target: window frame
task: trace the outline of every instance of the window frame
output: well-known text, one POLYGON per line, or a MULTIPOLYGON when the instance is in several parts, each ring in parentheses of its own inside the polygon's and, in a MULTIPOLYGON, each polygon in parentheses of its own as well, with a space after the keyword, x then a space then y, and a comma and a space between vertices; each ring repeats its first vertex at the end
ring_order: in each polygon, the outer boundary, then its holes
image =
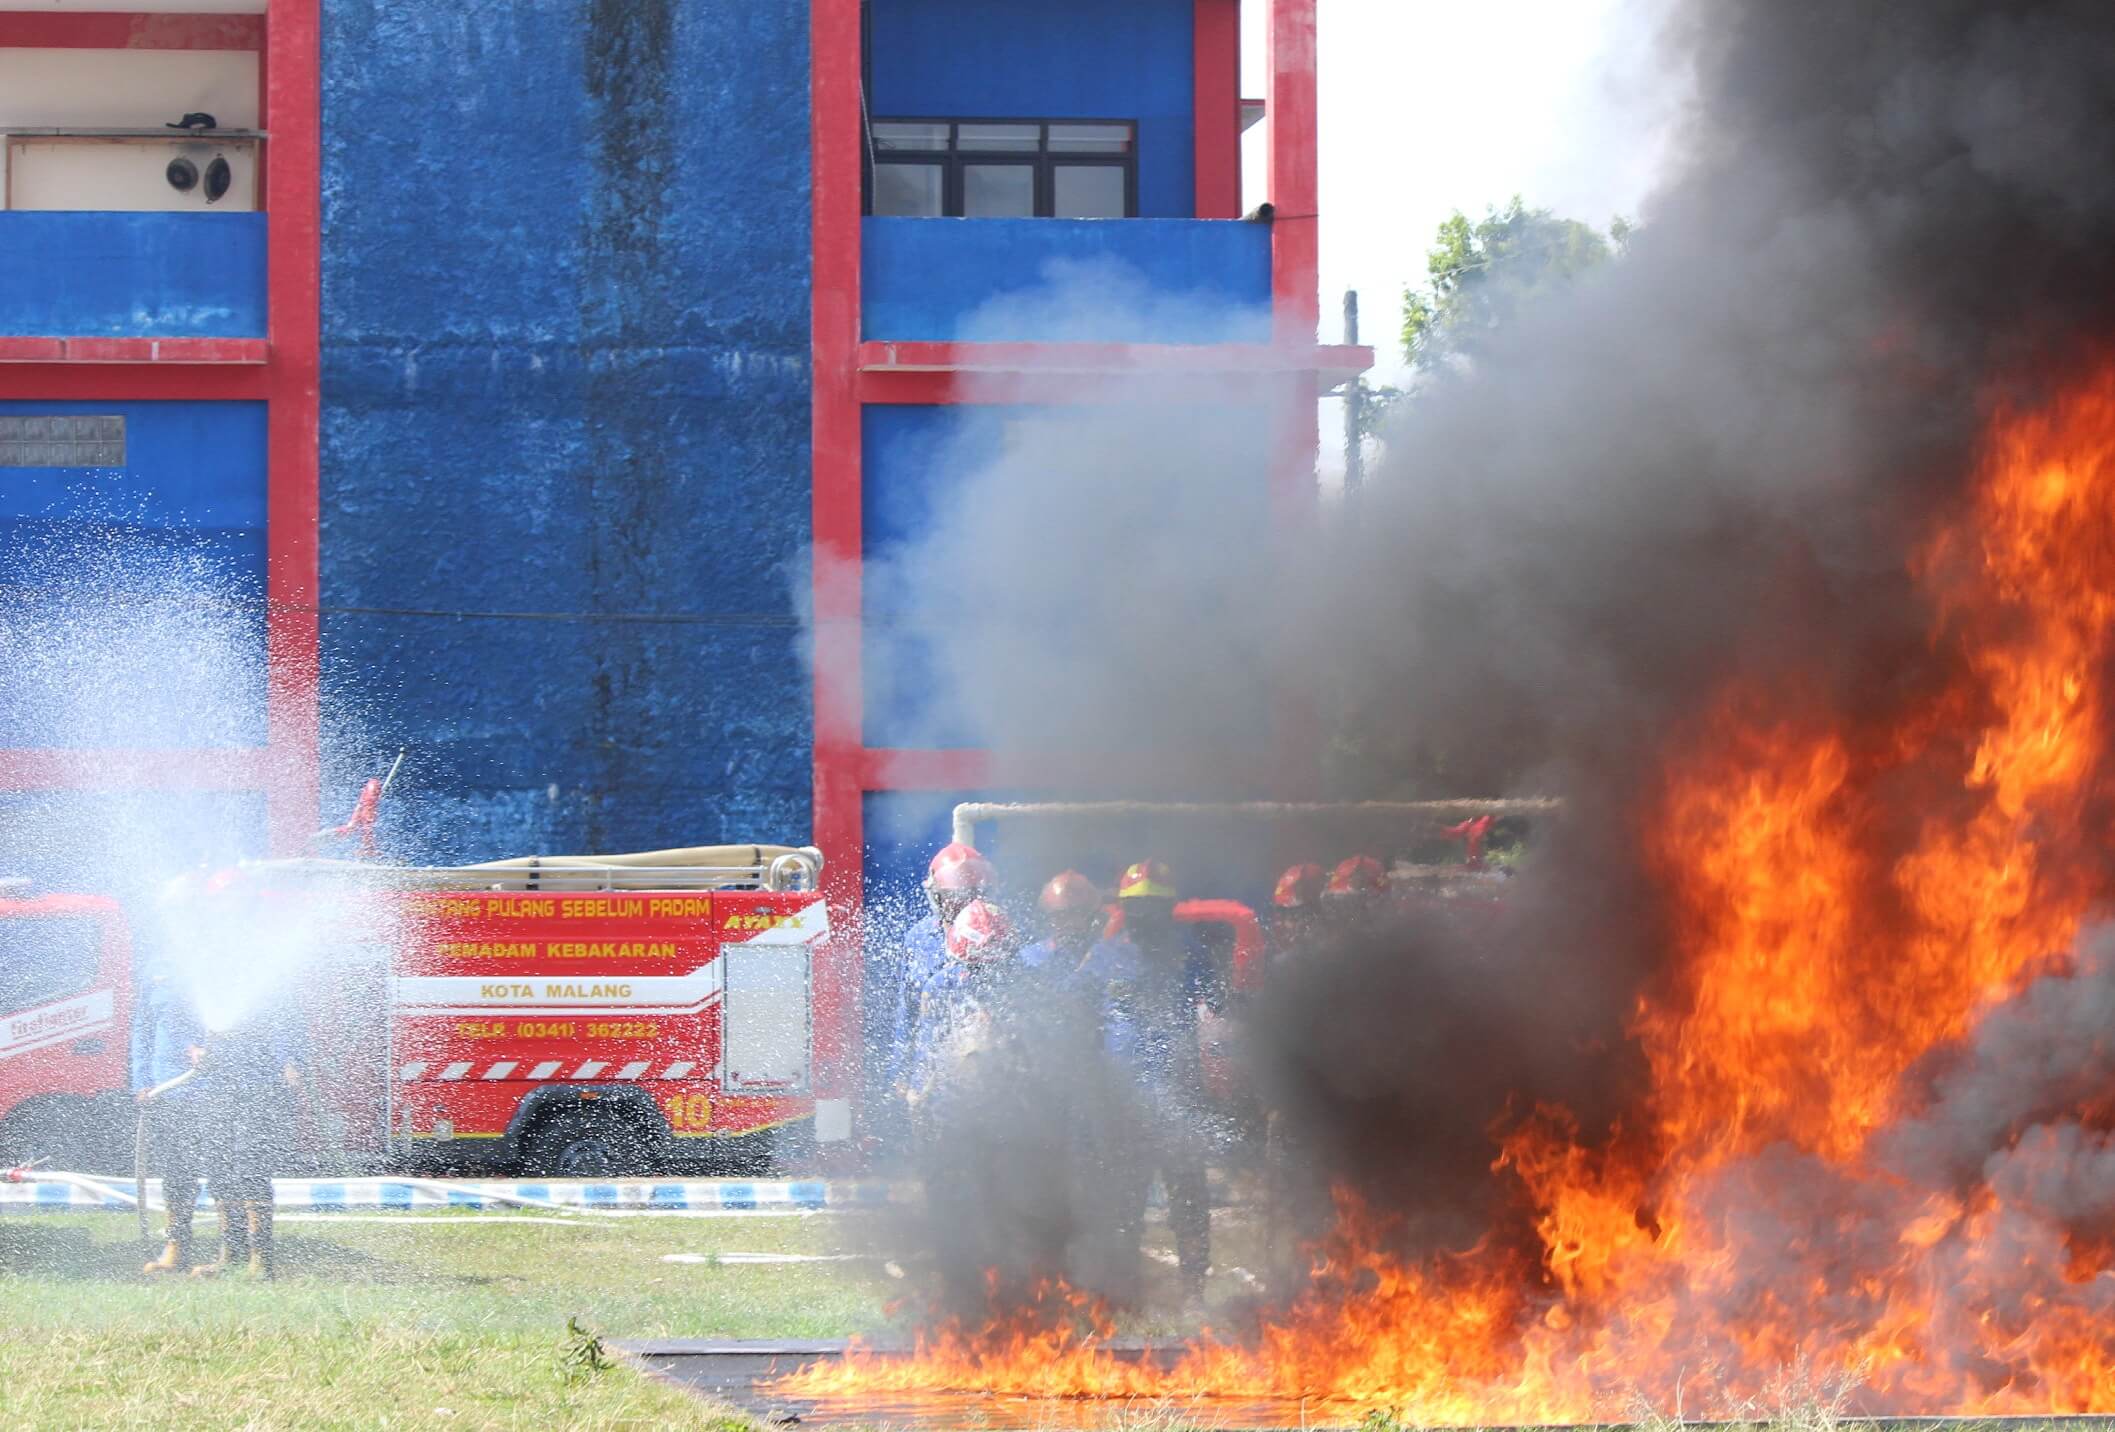
POLYGON ((865 119, 862 213, 874 216, 875 170, 886 164, 941 168, 941 215, 921 217, 965 218, 964 171, 968 165, 1011 165, 1033 169, 1032 215, 1016 217, 1055 218, 1055 170, 1061 166, 1119 169, 1123 173, 1123 219, 1139 218, 1139 156, 1138 121, 1130 119, 1101 118, 959 117, 892 115, 865 119), (1050 128, 1070 125, 1123 127, 1129 136, 1123 153, 1055 153, 1051 147, 1050 128), (1038 131, 1035 150, 962 149, 959 130, 964 126, 1035 126, 1038 131), (881 149, 873 134, 880 126, 897 125, 946 126, 947 136, 945 149, 881 149))

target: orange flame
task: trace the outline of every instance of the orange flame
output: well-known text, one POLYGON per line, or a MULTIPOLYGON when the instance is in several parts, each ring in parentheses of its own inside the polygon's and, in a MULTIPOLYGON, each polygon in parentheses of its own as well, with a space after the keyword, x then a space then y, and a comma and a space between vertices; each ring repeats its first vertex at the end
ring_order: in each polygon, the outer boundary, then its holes
MULTIPOLYGON (((1935 530, 1911 569, 1937 614, 1933 643, 1965 654, 1949 687, 1906 701, 1885 731, 1831 730, 1770 689, 1731 688, 1680 741, 1640 825, 1679 953, 1676 975, 1640 998, 1631 1026, 1653 1077, 1632 1153, 1585 1144, 1563 1110, 1540 1110, 1499 1135, 1495 1166, 1524 1188, 1536 1213, 1540 1261, 1493 1245, 1415 1265, 1391 1258, 1366 1212, 1345 1201, 1307 1292, 1250 1339, 1190 1344, 1172 1364, 1120 1359, 1105 1346, 1107 1321, 1060 1289, 983 1327, 929 1330, 908 1359, 859 1354, 781 1384, 809 1397, 945 1389, 1079 1397, 1281 1396, 1324 1405, 1388 1405, 1423 1423, 1566 1422, 1626 1412, 1637 1400, 1739 1411, 1794 1362, 1861 1375, 1874 1411, 1909 1413, 2115 1412, 2115 1240, 2074 1234, 1996 1191, 1916 1188, 1874 1156, 1874 1135, 1915 1112, 1912 1068, 2037 976, 2065 969, 2083 921, 2105 900, 2101 674, 2115 650, 2115 364, 2046 407, 1993 420, 1968 503, 1935 530)), ((2016 1156, 2063 1158, 2057 1135, 2044 1128, 2019 1137, 2016 1156)))

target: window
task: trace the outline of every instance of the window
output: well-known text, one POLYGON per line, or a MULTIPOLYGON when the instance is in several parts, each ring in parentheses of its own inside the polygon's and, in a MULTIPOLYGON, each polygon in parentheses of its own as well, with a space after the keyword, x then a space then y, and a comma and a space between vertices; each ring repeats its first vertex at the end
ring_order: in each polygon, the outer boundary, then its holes
POLYGON ((124 416, 0 415, 0 467, 122 467, 126 465, 126 420, 124 416))
POLYGON ((887 119, 874 121, 870 127, 868 213, 885 216, 1120 218, 1137 216, 1136 126, 1129 122, 961 121, 887 119))

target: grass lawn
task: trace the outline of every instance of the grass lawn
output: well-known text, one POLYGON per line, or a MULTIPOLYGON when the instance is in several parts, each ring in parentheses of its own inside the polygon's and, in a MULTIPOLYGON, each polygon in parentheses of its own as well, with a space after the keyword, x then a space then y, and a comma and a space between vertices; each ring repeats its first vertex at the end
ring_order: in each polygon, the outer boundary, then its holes
MULTIPOLYGON (((767 1265, 664 1262, 664 1254, 837 1252, 844 1225, 827 1217, 577 1218, 558 1223, 438 1213, 328 1222, 281 1221, 279 1280, 271 1284, 144 1279, 134 1221, 107 1214, 6 1216, 0 1228, 0 1422, 27 1427, 745 1427, 749 1425, 622 1366, 565 1377, 568 1317, 602 1337, 836 1337, 876 1323, 885 1280, 865 1263, 767 1265)), ((200 1218, 201 1246, 210 1242, 215 1225, 200 1218)))
MULTIPOLYGON (((878 1326, 883 1302, 900 1289, 869 1263, 761 1264, 663 1261, 726 1254, 829 1254, 850 1250, 849 1220, 828 1217, 610 1218, 438 1213, 281 1221, 281 1277, 272 1284, 145 1279, 132 1219, 103 1213, 0 1217, 0 1425, 30 1428, 702 1428, 750 1432, 749 1420, 617 1365, 567 1376, 568 1318, 601 1337, 837 1337, 878 1326)), ((1190 1425, 1181 1411, 1109 1408, 1104 1424, 1134 1432, 1182 1432, 1190 1425)), ((1862 1424, 1815 1408, 1767 1423, 1778 1432, 1852 1432, 1862 1424)), ((1678 1432, 1674 1420, 1646 1419, 1639 1432, 1678 1432)), ((1369 1432, 1402 1432, 1404 1424, 1376 1415, 1369 1432)), ((2112 1425, 2074 1420, 2040 1432, 2112 1425)), ((201 1244, 210 1242, 215 1225, 200 1219, 201 1244)))

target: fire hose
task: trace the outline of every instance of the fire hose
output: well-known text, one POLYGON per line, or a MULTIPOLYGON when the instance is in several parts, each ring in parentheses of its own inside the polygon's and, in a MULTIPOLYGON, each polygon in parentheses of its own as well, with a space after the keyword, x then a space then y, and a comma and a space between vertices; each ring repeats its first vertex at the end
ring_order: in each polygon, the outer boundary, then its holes
POLYGON ((140 1111, 136 1126, 134 1196, 141 1242, 151 1241, 152 1236, 146 1192, 148 1133, 151 1111, 149 1106, 159 1097, 188 1082, 198 1074, 198 1068, 191 1068, 147 1090, 139 1096, 140 1111))

